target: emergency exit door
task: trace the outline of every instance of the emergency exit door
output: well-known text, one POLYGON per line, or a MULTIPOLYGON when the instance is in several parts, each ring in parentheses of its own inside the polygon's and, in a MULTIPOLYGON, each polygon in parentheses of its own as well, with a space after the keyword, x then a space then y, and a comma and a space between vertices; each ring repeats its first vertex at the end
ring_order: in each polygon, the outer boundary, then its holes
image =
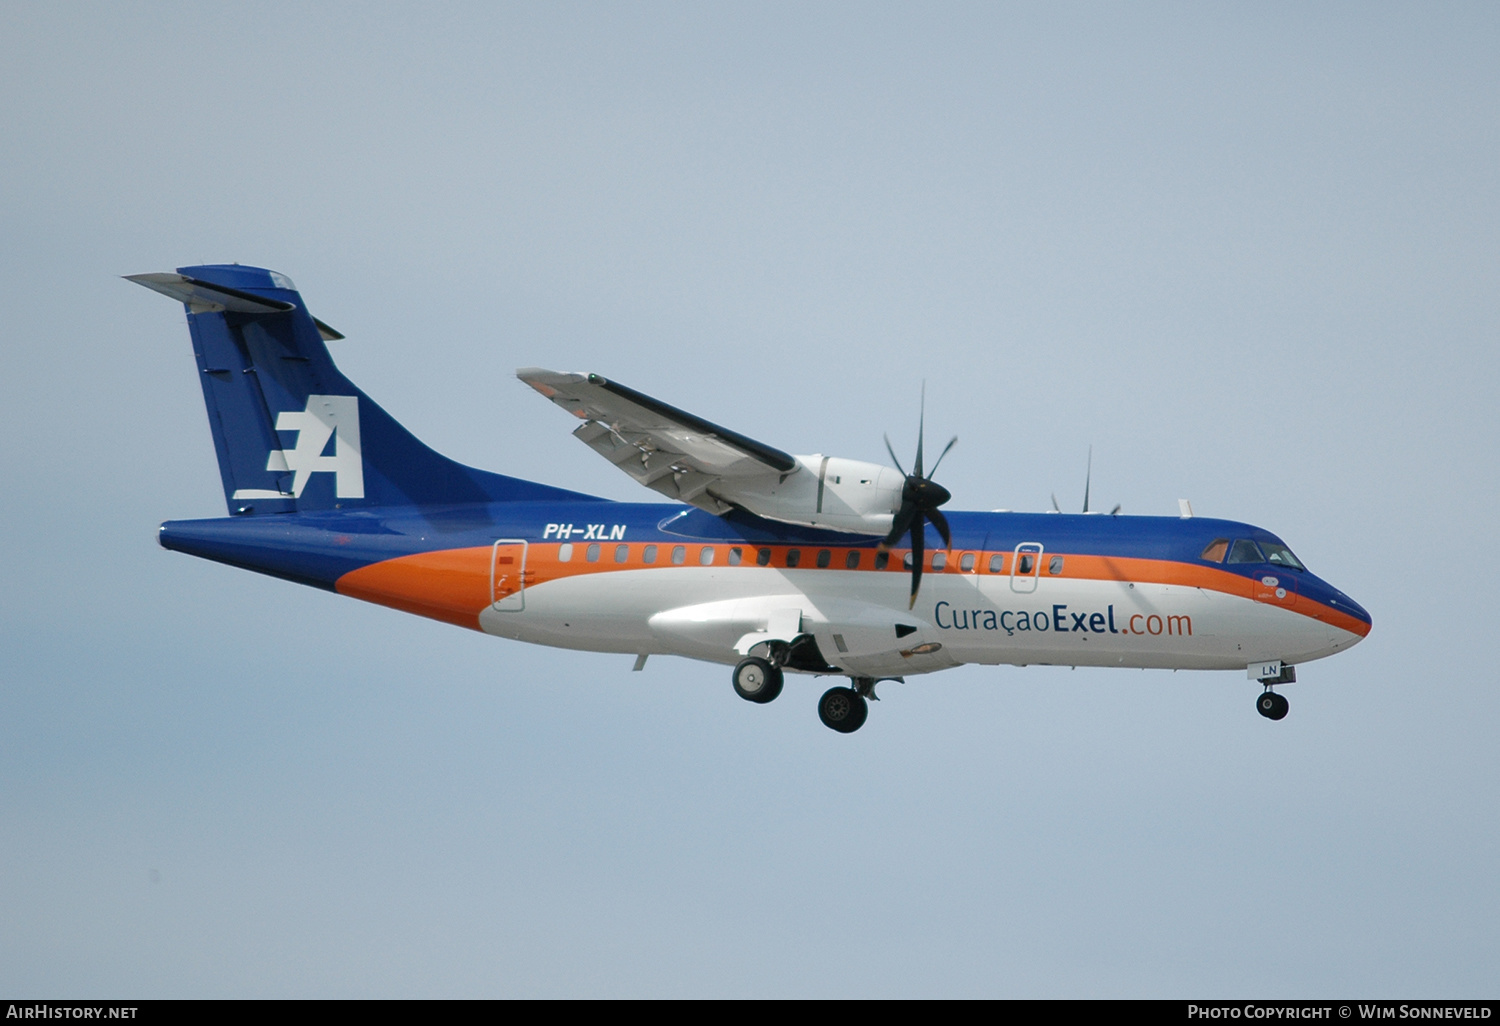
POLYGON ((528 582, 526 563, 528 544, 524 539, 499 539, 494 543, 491 566, 491 585, 492 607, 498 611, 522 611, 525 607, 525 587, 528 582))

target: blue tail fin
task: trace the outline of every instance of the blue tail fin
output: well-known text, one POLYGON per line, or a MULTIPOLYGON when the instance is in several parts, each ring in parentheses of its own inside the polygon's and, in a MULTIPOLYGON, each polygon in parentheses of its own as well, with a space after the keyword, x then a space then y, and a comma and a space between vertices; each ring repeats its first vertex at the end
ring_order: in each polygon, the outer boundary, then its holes
POLYGON ((206 265, 179 268, 175 274, 129 275, 129 279, 184 303, 228 505, 232 514, 261 514, 375 506, 542 500, 587 500, 593 497, 467 467, 426 447, 338 371, 324 341, 343 337, 311 316, 291 281, 277 272, 241 265, 206 265))

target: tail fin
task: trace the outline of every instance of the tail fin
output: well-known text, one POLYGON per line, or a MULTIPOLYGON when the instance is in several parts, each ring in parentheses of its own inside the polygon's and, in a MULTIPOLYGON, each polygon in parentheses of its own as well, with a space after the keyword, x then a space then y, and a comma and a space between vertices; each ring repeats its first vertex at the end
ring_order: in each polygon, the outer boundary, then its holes
POLYGON ((311 315, 289 278, 276 272, 242 265, 208 265, 179 268, 176 274, 133 275, 127 279, 184 302, 227 501, 231 514, 261 514, 375 506, 570 499, 587 501, 593 497, 467 467, 441 455, 424 445, 338 371, 324 341, 344 337, 311 315))

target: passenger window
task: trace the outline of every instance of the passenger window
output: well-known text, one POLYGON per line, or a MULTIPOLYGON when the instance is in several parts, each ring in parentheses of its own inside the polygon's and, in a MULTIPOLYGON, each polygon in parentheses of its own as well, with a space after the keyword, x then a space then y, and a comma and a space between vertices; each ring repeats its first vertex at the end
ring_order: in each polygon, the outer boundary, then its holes
POLYGON ((586 560, 589 562, 597 562, 600 555, 600 545, 597 543, 591 543, 586 550, 586 560))
POLYGON ((853 570, 859 567, 861 559, 861 553, 856 550, 851 550, 846 554, 845 563, 846 568, 853 570))
POLYGON ((875 558, 875 570, 883 570, 887 569, 889 562, 889 552, 877 552, 875 558))
POLYGON ((614 561, 618 564, 627 563, 629 556, 629 546, 623 544, 616 546, 614 557, 614 561))
POLYGON ((705 546, 700 549, 699 558, 700 564, 706 566, 713 564, 715 557, 715 549, 711 546, 705 546))
POLYGON ((1235 541, 1230 551, 1227 563, 1232 564, 1259 563, 1265 561, 1259 548, 1254 541, 1246 539, 1240 539, 1235 541))
POLYGON ((908 550, 903 557, 903 569, 909 571, 913 568, 913 556, 912 552, 908 550))
POLYGON ((786 566, 789 568, 794 568, 798 566, 800 562, 800 556, 801 554, 799 549, 788 549, 786 557, 786 566))
POLYGON ((1062 556, 1052 556, 1049 562, 1048 569, 1049 574, 1054 575, 1060 575, 1063 569, 1064 561, 1062 556))
POLYGON ((831 551, 827 549, 823 549, 818 551, 816 558, 816 564, 818 568, 826 568, 830 565, 831 559, 831 551))
POLYGON ((571 560, 573 552, 573 545, 570 543, 564 543, 559 546, 558 553, 558 560, 565 563, 571 560))
POLYGON ((656 545, 653 544, 644 546, 643 553, 643 562, 646 564, 654 564, 657 558, 658 550, 656 545))
POLYGON ((989 573, 1004 573, 1004 554, 1000 553, 995 553, 991 558, 989 562, 989 573))
POLYGON ((1016 573, 1023 576, 1032 574, 1035 565, 1034 561, 1035 557, 1032 553, 1023 553, 1019 557, 1016 573))
POLYGON ((671 554, 671 563, 678 565, 685 563, 685 546, 679 545, 673 547, 671 554))
POLYGON ((943 551, 939 551, 934 553, 931 559, 931 567, 933 571, 941 571, 946 567, 947 559, 947 553, 943 551))
POLYGON ((739 547, 731 547, 728 556, 728 564, 732 566, 741 565, 743 549, 739 547))
POLYGON ((975 566, 976 558, 975 554, 971 552, 967 552, 962 555, 960 561, 960 570, 964 572, 972 572, 975 566))
POLYGON ((1200 556, 1201 560, 1218 563, 1223 562, 1228 549, 1229 541, 1222 537, 1211 542, 1203 551, 1200 556))

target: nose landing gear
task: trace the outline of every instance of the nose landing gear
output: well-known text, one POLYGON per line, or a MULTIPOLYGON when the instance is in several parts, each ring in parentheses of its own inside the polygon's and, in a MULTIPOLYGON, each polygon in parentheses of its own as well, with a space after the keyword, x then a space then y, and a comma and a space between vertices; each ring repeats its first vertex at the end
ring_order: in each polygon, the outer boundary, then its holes
POLYGON ((1279 720, 1285 717, 1289 710, 1289 702, 1285 697, 1268 689, 1257 699, 1256 704, 1257 711, 1263 716, 1271 720, 1279 720))
POLYGON ((1250 676, 1264 686, 1265 690, 1256 700, 1257 711, 1264 717, 1271 720, 1281 720, 1287 715, 1289 708, 1288 700, 1283 696, 1274 692, 1272 688, 1277 685, 1295 683, 1297 678, 1295 666, 1276 661, 1258 665, 1252 663, 1250 676))

